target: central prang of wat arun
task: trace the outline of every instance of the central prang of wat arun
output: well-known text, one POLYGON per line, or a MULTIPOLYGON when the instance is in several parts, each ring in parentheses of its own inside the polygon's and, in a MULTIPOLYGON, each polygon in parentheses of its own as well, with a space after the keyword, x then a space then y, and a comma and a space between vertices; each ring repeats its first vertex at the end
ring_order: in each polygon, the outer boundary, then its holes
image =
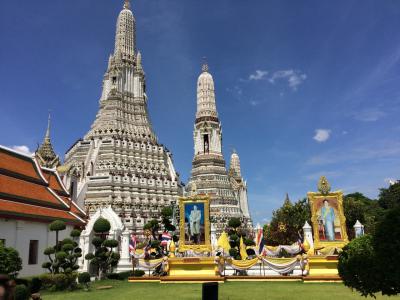
POLYGON ((161 211, 164 207, 177 207, 179 197, 194 194, 209 194, 211 199, 211 223, 217 235, 222 231, 231 217, 239 217, 250 230, 252 225, 247 202, 247 186, 241 175, 239 157, 235 152, 232 154, 230 168, 228 172, 222 152, 222 131, 216 108, 213 79, 205 64, 197 84, 197 109, 194 133, 195 153, 191 177, 186 192, 173 165, 172 155, 165 146, 159 143, 151 125, 147 106, 146 81, 141 54, 136 47, 136 23, 128 0, 126 0, 117 20, 114 53, 110 55, 107 70, 104 75, 98 113, 89 131, 67 151, 64 164, 58 168, 62 174, 73 198, 92 216, 102 211, 112 212, 125 229, 141 235, 145 224, 152 219, 159 219, 161 211))

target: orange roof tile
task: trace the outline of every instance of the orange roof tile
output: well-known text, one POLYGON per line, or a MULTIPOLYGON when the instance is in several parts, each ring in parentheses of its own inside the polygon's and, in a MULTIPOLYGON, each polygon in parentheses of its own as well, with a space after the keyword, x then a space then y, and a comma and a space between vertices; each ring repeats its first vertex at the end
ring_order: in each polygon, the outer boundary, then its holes
POLYGON ((53 194, 50 191, 46 186, 37 184, 31 182, 16 178, 0 174, 0 195, 6 196, 15 199, 25 200, 29 202, 34 202, 48 206, 60 207, 61 209, 65 209, 68 207, 64 204, 53 194))
POLYGON ((68 195, 68 193, 67 192, 55 173, 55 171, 52 171, 48 169, 43 169, 42 167, 42 170, 44 174, 44 176, 48 182, 50 188, 57 192, 58 195, 68 195))
POLYGON ((8 171, 30 177, 40 181, 45 181, 41 177, 39 173, 38 169, 34 162, 31 158, 9 151, 5 152, 3 148, 0 148, 0 169, 8 170, 8 171))
POLYGON ((55 170, 40 168, 33 158, 17 153, 10 149, 0 146, 0 215, 9 218, 19 218, 51 221, 57 219, 62 219, 70 223, 83 225, 86 214, 77 207, 71 200, 62 182, 58 176, 55 170))
POLYGON ((67 222, 71 223, 82 224, 82 222, 67 211, 60 210, 51 208, 41 207, 22 203, 18 203, 2 199, 0 199, 0 216, 10 216, 18 218, 19 217, 33 219, 48 220, 53 221, 51 220, 61 219, 67 222))

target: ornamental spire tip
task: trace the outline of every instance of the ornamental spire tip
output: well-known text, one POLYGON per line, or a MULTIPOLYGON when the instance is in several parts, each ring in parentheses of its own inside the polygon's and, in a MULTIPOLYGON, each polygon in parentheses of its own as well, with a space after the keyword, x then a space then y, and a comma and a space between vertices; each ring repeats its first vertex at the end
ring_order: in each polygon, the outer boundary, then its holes
POLYGON ((202 72, 208 72, 209 69, 208 64, 206 58, 207 57, 203 57, 202 72))
POLYGON ((50 131, 51 115, 49 110, 48 117, 48 124, 45 137, 45 140, 49 140, 50 138, 50 131))
POLYGON ((124 3, 124 4, 123 8, 126 9, 130 9, 131 8, 130 4, 130 0, 125 0, 124 3))

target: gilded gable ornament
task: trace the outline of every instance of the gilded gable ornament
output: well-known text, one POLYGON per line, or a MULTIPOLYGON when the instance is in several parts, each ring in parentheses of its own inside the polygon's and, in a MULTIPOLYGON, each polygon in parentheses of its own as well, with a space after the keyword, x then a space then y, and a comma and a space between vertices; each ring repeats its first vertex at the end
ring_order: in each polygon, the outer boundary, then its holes
POLYGON ((318 183, 318 190, 321 194, 326 195, 330 192, 331 188, 331 187, 326 177, 325 176, 321 176, 318 183))

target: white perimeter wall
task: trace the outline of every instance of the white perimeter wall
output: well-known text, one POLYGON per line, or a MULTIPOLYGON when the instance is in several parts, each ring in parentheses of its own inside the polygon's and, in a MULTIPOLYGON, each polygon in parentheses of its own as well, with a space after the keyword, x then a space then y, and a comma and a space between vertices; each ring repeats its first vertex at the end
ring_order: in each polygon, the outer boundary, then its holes
MULTIPOLYGON (((18 251, 23 263, 23 269, 20 271, 19 276, 28 276, 41 274, 46 272, 47 270, 41 267, 42 263, 48 261, 43 253, 44 249, 50 246, 54 246, 55 244, 56 233, 48 230, 49 223, 45 223, 26 221, 7 219, 0 219, 0 239, 5 239, 5 246, 14 248, 18 251), (28 265, 29 251, 29 246, 30 240, 38 240, 38 257, 37 264, 33 265, 28 265)), ((74 228, 68 225, 66 230, 59 232, 59 240, 69 237, 70 231, 74 228)))

